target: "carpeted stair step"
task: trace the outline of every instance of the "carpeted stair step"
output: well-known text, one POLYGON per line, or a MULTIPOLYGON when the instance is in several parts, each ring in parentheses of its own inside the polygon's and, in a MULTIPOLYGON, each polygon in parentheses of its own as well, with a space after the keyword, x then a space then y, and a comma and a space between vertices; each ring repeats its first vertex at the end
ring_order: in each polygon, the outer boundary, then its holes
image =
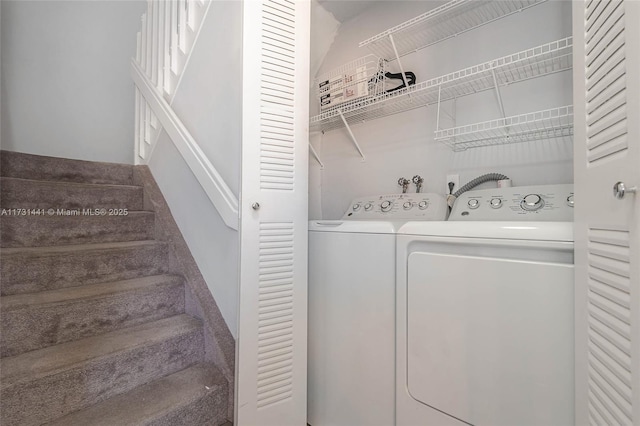
POLYGON ((107 242, 139 241, 153 239, 154 233, 154 212, 134 211, 124 215, 112 216, 64 215, 24 216, 4 216, 0 222, 0 247, 28 247, 107 242))
POLYGON ((0 321, 2 332, 0 336, 1 356, 6 357, 86 337, 93 336, 184 313, 184 289, 182 277, 162 275, 41 292, 0 297, 0 321))
POLYGON ((16 426, 39 425, 106 400, 116 395, 128 392, 139 386, 176 372, 203 361, 204 347, 203 331, 201 321, 186 315, 180 315, 100 335, 45 348, 0 360, 0 397, 2 401, 0 408, 0 424, 16 426))
POLYGON ((164 274, 168 271, 168 245, 162 242, 152 241, 134 241, 96 244, 87 244, 47 247, 5 248, 0 249, 0 274, 2 278, 1 295, 6 295, 51 290, 82 285, 130 279, 145 276, 164 274))
POLYGON ((127 393, 116 396, 86 409, 72 413, 46 425, 51 426, 112 426, 116 425, 139 426, 175 426, 179 425, 190 426, 218 426, 226 424, 227 382, 214 366, 209 364, 199 364, 137 388, 127 393))
POLYGON ((130 211, 143 209, 143 188, 139 186, 72 183, 63 182, 43 181, 2 177, 0 181, 0 208, 5 209, 70 209, 126 208, 130 211))
POLYGON ((0 154, 0 172, 3 177, 10 177, 26 179, 84 183, 125 185, 133 185, 133 166, 131 165, 85 161, 25 154, 2 150, 0 154))

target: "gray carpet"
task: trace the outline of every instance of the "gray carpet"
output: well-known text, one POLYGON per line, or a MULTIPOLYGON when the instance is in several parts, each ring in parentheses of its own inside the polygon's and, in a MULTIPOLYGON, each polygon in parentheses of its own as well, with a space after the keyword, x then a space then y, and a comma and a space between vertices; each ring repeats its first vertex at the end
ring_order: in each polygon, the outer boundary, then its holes
POLYGON ((134 166, 52 158, 0 151, 0 207, 4 210, 0 222, 1 291, 0 302, 1 349, 0 368, 0 424, 10 426, 51 424, 60 425, 223 425, 229 420, 230 381, 205 353, 209 337, 201 320, 187 314, 185 278, 167 265, 172 264, 169 244, 155 239, 157 233, 156 212, 144 210, 145 188, 134 183, 134 166))

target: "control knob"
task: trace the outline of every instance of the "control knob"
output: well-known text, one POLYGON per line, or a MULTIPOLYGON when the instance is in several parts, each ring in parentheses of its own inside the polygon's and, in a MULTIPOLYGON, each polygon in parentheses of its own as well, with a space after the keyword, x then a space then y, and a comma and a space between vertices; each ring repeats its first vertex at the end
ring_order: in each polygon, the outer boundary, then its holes
POLYGON ((497 209, 501 207, 502 205, 502 200, 499 198, 494 198, 490 200, 490 206, 495 209, 497 209))
POLYGON ((413 203, 412 203, 408 201, 403 204, 403 208, 404 210, 408 210, 412 208, 413 207, 413 203))
POLYGON ((540 195, 536 194, 529 194, 524 197, 520 204, 523 209, 529 211, 536 211, 540 209, 544 206, 544 202, 540 195))
POLYGON ((356 212, 360 210, 361 206, 361 204, 359 203, 355 203, 357 204, 354 204, 352 208, 354 212, 355 210, 356 212))
POLYGON ((574 207, 574 195, 572 194, 568 196, 566 200, 569 207, 574 207))
POLYGON ((364 208, 366 210, 364 211, 369 211, 373 208, 373 204, 371 203, 367 203, 364 208))
POLYGON ((381 203, 381 209, 383 212, 387 212, 392 209, 393 204, 391 201, 387 200, 386 200, 381 203))
POLYGON ((421 200, 418 204, 419 209, 422 210, 426 209, 428 206, 428 202, 424 200, 422 202, 421 200))
POLYGON ((470 199, 468 202, 468 207, 471 209, 476 209, 478 208, 480 204, 478 200, 476 199, 470 199))

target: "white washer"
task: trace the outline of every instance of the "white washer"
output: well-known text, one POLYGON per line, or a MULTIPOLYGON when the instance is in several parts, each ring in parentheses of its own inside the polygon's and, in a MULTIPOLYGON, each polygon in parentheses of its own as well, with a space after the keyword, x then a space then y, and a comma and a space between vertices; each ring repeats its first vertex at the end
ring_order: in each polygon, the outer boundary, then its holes
POLYGON ((407 220, 445 220, 447 209, 445 199, 437 194, 397 194, 365 197, 354 199, 341 221, 309 221, 308 391, 308 423, 313 426, 389 426, 395 422, 395 322, 396 231, 407 220))
POLYGON ((407 222, 399 231, 397 238, 397 336, 396 425, 401 426, 436 425, 574 425, 574 392, 573 263, 572 188, 569 184, 539 187, 519 187, 467 192, 457 200, 448 223, 407 222))

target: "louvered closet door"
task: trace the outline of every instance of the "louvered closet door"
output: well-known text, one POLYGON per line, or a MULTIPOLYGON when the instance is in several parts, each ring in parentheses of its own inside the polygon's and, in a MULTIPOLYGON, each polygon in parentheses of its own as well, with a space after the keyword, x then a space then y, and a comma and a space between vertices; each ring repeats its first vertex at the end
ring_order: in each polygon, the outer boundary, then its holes
MULTIPOLYGON (((241 259, 238 343, 237 347, 235 424, 239 426, 270 426, 306 425, 307 247, 308 160, 309 30, 310 10, 308 0, 245 0, 243 15, 243 131, 241 201, 241 259)), ((234 76, 229 76, 230 80, 220 84, 233 84, 234 76)))
POLYGON ((640 186, 640 2, 635 0, 621 1, 595 1, 574 2, 573 22, 574 40, 575 173, 576 271, 576 425, 640 425, 640 194, 627 193, 621 200, 613 197, 613 186, 617 181, 624 182, 627 187, 640 186))

